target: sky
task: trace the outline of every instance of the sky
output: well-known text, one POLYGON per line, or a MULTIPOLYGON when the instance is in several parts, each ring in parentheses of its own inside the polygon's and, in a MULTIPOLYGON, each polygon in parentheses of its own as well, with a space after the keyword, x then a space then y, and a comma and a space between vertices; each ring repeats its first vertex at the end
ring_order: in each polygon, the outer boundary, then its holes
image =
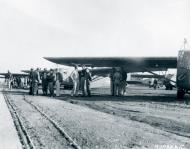
POLYGON ((57 57, 74 56, 74 57, 81 56, 99 56, 103 57, 108 56, 177 56, 178 50, 182 47, 184 38, 190 42, 190 0, 0 0, 0 71, 3 72, 8 69, 14 72, 19 72, 19 70, 38 67, 45 68, 57 67, 58 66, 43 59, 43 57, 53 56, 57 57))

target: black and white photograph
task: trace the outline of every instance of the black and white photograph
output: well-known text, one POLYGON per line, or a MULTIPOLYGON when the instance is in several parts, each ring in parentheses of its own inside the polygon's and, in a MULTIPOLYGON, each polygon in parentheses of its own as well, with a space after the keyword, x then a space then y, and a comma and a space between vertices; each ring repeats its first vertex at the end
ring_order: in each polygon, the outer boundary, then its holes
POLYGON ((0 0, 0 149, 190 149, 190 0, 0 0))

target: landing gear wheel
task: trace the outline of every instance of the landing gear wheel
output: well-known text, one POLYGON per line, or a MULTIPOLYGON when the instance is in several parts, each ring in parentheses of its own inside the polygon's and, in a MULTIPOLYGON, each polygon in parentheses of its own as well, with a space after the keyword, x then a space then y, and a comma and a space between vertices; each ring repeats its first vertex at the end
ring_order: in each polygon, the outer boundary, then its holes
POLYGON ((183 99, 185 94, 185 91, 182 89, 178 89, 177 92, 177 99, 183 99))

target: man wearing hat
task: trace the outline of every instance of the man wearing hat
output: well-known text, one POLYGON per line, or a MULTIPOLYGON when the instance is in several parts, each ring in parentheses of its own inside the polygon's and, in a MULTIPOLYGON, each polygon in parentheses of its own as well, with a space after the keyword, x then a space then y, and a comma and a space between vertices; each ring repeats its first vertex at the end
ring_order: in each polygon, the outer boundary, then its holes
POLYGON ((50 97, 53 97, 54 95, 54 87, 55 81, 55 77, 53 69, 50 69, 50 73, 47 78, 48 82, 49 91, 50 93, 50 97))
POLYGON ((46 68, 45 67, 41 76, 42 83, 42 87, 43 95, 47 95, 48 90, 47 92, 48 89, 48 85, 47 76, 48 73, 46 68))
POLYGON ((38 86, 39 80, 38 73, 37 72, 32 69, 34 68, 31 68, 30 75, 29 74, 30 84, 30 90, 29 94, 30 94, 34 95, 38 93, 38 86))
POLYGON ((86 71, 85 80, 86 78, 85 82, 86 80, 86 87, 87 95, 90 96, 91 96, 90 83, 92 80, 91 74, 89 69, 87 67, 86 71))
POLYGON ((71 74, 71 78, 73 82, 73 89, 71 93, 71 96, 78 96, 79 84, 79 76, 78 67, 79 66, 75 65, 75 69, 74 70, 71 74))
POLYGON ((84 64, 82 67, 82 70, 80 74, 81 80, 81 84, 82 96, 85 96, 85 91, 86 77, 85 79, 86 73, 86 69, 84 64))
POLYGON ((114 96, 119 96, 120 94, 120 88, 122 77, 120 70, 121 69, 116 69, 116 73, 115 71, 113 78, 114 84, 114 96))

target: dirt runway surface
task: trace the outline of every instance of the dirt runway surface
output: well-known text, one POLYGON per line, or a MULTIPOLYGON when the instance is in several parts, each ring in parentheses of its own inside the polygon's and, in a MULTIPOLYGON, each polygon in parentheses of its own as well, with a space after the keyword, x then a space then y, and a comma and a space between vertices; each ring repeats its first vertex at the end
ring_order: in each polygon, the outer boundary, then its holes
POLYGON ((108 89, 97 89, 93 90, 93 97, 71 97, 68 95, 63 95, 58 98, 52 98, 40 96, 29 96, 24 92, 10 92, 9 96, 12 102, 17 106, 20 113, 26 121, 25 125, 31 126, 31 134, 35 134, 38 139, 38 145, 42 148, 49 148, 45 144, 51 143, 55 148, 65 144, 60 140, 59 133, 51 130, 47 132, 37 129, 39 125, 46 127, 44 120, 38 118, 31 108, 26 106, 23 100, 24 94, 26 99, 39 107, 60 125, 82 148, 89 149, 98 148, 106 149, 114 148, 112 149, 135 148, 148 148, 152 149, 168 147, 187 149, 190 149, 190 105, 186 105, 183 101, 176 101, 175 95, 175 91, 156 90, 151 90, 144 88, 129 88, 125 97, 114 97, 106 95, 109 92, 108 89), (50 136, 54 136, 55 140, 50 136), (58 141, 58 146, 56 145, 58 141))

